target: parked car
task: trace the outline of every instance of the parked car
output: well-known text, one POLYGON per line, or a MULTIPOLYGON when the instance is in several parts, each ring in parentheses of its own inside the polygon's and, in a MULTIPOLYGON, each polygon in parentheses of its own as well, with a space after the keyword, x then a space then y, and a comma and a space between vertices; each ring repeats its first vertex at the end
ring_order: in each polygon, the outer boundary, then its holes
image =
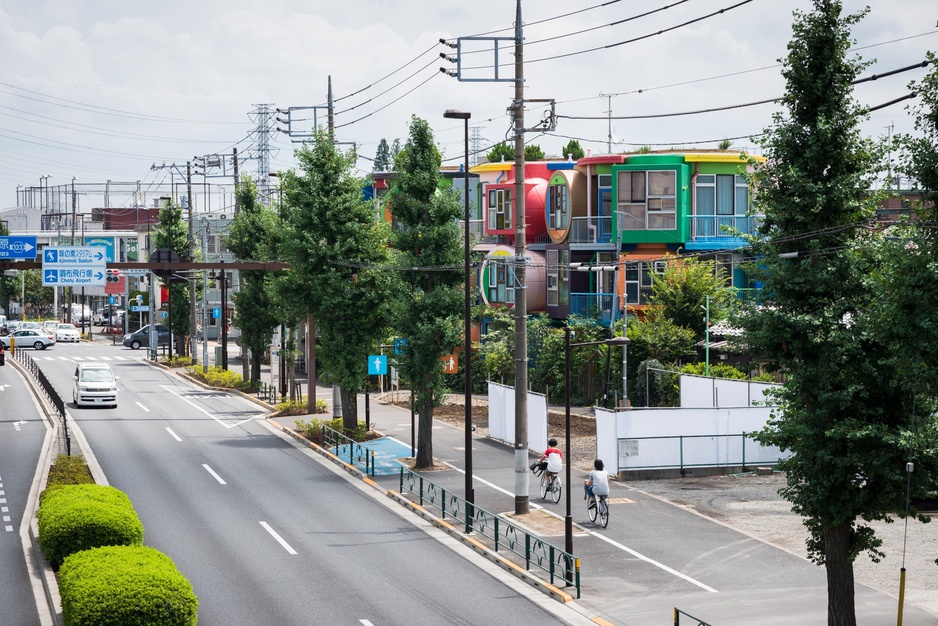
MULTIPOLYGON (((122 344, 135 350, 141 347, 149 347, 150 343, 150 330, 151 326, 147 325, 132 333, 124 335, 122 344)), ((168 345, 169 341, 169 328, 163 325, 157 324, 156 327, 158 338, 158 345, 168 345)))
POLYGON ((81 338, 80 332, 73 324, 67 323, 59 323, 55 332, 57 342, 80 342, 81 338))
POLYGON ((8 321, 6 326, 7 330, 11 333, 16 331, 20 329, 23 321, 15 320, 8 321))
POLYGON ((78 364, 73 379, 73 401, 77 407, 86 406, 98 406, 103 405, 116 407, 118 402, 118 393, 117 378, 107 363, 90 362, 78 364))
POLYGON ((19 329, 41 330, 42 327, 40 323, 35 321, 24 321, 20 323, 19 329))
POLYGON ((12 340, 15 340, 15 345, 17 349, 26 348, 33 348, 37 350, 43 350, 50 346, 54 346, 55 342, 49 335, 33 329, 21 329, 9 335, 4 336, 0 336, 0 339, 6 348, 10 348, 12 340))

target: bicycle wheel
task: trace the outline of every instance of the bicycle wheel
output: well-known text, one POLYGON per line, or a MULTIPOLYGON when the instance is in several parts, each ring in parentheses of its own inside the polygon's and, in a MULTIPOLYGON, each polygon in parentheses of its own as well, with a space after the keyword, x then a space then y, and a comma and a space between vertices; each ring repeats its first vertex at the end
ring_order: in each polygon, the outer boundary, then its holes
POLYGON ((551 497, 554 503, 558 503, 561 497, 562 485, 561 481, 559 476, 555 476, 551 483, 551 497))
POLYGON ((595 499, 589 498, 588 501, 588 512, 589 518, 591 522, 595 522, 597 514, 597 507, 595 499))
POLYGON ((548 488, 548 484, 547 479, 546 472, 543 472, 540 478, 540 494, 542 499, 546 499, 548 488))
POLYGON ((608 504, 605 498, 601 498, 598 507, 598 512, 601 526, 606 529, 609 519, 609 513, 608 504))

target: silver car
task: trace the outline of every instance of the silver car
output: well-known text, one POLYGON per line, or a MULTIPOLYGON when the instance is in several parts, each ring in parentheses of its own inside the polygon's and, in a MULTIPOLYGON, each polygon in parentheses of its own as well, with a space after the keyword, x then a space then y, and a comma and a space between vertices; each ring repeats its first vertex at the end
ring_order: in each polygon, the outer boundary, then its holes
POLYGON ((33 348, 37 350, 43 350, 55 344, 54 339, 48 334, 32 329, 24 329, 13 332, 9 335, 4 336, 0 336, 0 339, 6 348, 10 348, 13 341, 16 348, 33 348))

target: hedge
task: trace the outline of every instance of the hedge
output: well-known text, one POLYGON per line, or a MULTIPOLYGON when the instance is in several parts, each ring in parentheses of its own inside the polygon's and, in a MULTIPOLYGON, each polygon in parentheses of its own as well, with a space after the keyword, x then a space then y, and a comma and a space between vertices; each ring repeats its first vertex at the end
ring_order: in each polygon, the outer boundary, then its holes
POLYGON ((39 544, 54 568, 58 568, 66 557, 78 551, 104 546, 140 546, 143 542, 143 527, 127 495, 113 487, 91 484, 68 485, 46 492, 38 512, 39 544))
POLYGON ((147 547, 109 546, 78 552, 66 558, 59 572, 59 584, 64 624, 68 626, 124 626, 128 625, 193 626, 197 624, 198 600, 189 582, 178 570, 169 557, 155 549, 147 547))
POLYGON ((47 493, 64 485, 93 484, 94 480, 83 456, 79 455, 70 456, 63 453, 59 453, 50 468, 46 487, 40 495, 40 504, 42 503, 47 493))

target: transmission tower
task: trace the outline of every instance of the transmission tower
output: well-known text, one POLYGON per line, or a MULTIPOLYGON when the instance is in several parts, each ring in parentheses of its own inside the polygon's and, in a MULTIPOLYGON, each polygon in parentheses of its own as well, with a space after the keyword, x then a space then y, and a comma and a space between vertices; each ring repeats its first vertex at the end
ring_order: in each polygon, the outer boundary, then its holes
POLYGON ((255 124, 255 142, 254 157, 257 163, 256 185, 266 198, 270 193, 270 136, 273 123, 274 109, 272 104, 256 104, 249 117, 255 124))
POLYGON ((487 141, 482 135, 483 127, 472 127, 471 130, 470 145, 471 143, 470 162, 471 165, 478 165, 479 154, 482 149, 483 141, 487 141))

